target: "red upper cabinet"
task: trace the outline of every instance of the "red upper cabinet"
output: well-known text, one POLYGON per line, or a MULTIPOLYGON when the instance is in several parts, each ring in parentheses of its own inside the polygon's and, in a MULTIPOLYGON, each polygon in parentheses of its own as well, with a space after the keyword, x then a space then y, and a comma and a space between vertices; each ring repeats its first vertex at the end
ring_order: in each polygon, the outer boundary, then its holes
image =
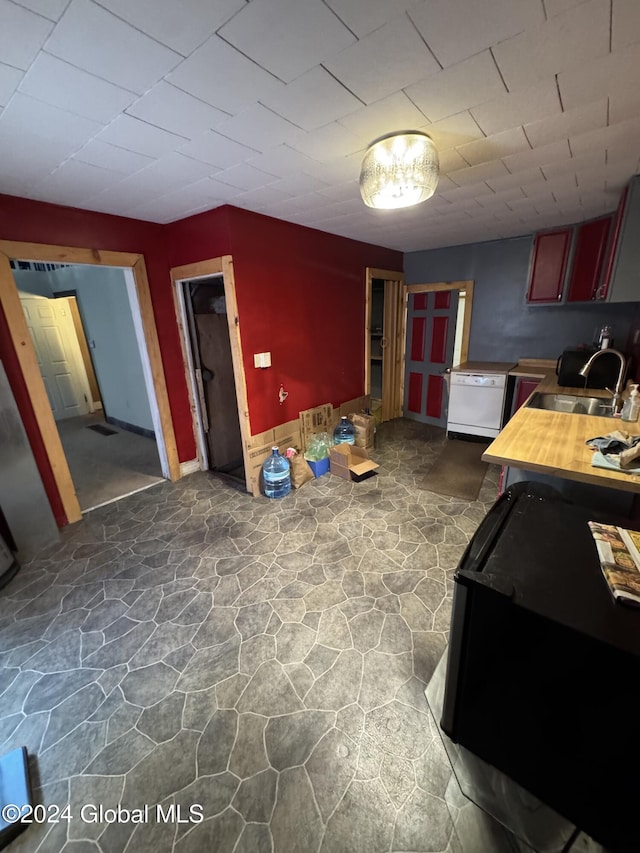
POLYGON ((572 227, 548 232, 542 232, 535 235, 527 299, 528 303, 556 303, 561 300, 572 233, 572 227))
POLYGON ((609 236, 612 228, 613 216, 609 216, 581 224, 578 229, 575 250, 571 270, 567 298, 568 302, 588 301, 600 298, 599 293, 600 284, 609 244, 609 236))

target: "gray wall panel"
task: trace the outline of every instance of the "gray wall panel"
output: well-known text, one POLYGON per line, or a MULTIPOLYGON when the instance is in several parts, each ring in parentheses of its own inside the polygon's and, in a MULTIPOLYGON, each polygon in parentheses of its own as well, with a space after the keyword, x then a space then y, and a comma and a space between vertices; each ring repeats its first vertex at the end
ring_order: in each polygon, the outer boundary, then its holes
POLYGON ((632 318, 640 309, 638 303, 529 306, 525 302, 532 236, 406 253, 403 259, 407 284, 472 279, 475 283, 469 358, 475 360, 515 361, 522 357, 555 358, 567 347, 592 342, 595 330, 607 323, 613 327, 615 345, 625 350, 632 318))

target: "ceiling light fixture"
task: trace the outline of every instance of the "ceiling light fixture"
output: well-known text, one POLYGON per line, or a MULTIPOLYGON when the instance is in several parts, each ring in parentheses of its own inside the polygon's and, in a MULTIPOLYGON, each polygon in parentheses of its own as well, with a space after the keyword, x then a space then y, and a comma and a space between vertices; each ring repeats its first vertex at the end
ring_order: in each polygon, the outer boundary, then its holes
POLYGON ((371 207, 381 209, 396 209, 416 205, 430 198, 434 193, 438 182, 439 172, 439 163, 437 149, 428 135, 417 131, 406 131, 388 135, 377 140, 370 144, 363 160, 360 177, 360 191, 365 204, 371 207))

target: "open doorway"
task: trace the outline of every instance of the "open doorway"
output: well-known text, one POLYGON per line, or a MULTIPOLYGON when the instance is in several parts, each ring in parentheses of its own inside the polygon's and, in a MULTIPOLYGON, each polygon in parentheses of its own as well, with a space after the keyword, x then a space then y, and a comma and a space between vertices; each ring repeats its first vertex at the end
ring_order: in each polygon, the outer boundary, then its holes
POLYGON ((182 475, 176 441, 144 257, 139 253, 118 252, 96 248, 83 248, 0 240, 0 306, 7 324, 11 343, 33 418, 33 424, 45 455, 51 486, 55 489, 60 502, 59 525, 81 520, 82 515, 64 451, 57 429, 20 301, 10 262, 21 257, 37 263, 80 264, 92 267, 119 267, 124 271, 137 335, 144 343, 143 365, 147 387, 154 398, 152 412, 163 477, 177 481, 182 475))
POLYGON ((73 265, 44 265, 17 260, 11 264, 21 303, 54 419, 70 471, 80 508, 83 513, 149 487, 163 480, 153 421, 152 406, 143 368, 144 348, 136 330, 125 271, 116 268, 73 265))
POLYGON ((171 272, 176 319, 180 335, 186 384, 188 388, 199 469, 212 471, 252 492, 249 450, 251 433, 242 350, 241 331, 236 299, 235 280, 232 257, 227 255, 173 268, 171 272))
POLYGON ((235 383, 223 276, 220 275, 181 282, 189 332, 189 342, 201 424, 205 439, 206 460, 208 469, 244 485, 245 477, 242 440, 235 383))

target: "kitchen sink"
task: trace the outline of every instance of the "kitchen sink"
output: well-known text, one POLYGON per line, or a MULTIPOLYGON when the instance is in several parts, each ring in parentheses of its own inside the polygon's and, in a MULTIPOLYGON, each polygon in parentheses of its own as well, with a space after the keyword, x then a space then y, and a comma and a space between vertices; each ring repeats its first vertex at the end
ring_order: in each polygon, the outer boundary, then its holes
POLYGON ((566 413, 602 416, 609 416, 613 413, 611 403, 605 398, 535 392, 525 407, 566 413))

